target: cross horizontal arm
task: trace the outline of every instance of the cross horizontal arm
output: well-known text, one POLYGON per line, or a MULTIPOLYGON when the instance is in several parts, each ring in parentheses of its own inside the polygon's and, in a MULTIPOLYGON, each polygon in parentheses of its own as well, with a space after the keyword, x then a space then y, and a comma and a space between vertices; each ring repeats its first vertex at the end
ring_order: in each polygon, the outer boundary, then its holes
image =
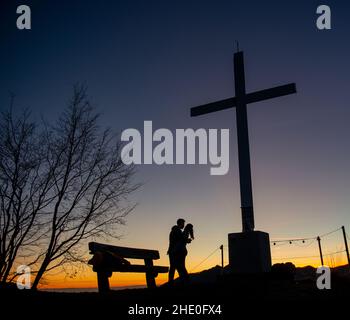
MULTIPOLYGON (((296 93, 296 87, 295 83, 279 86, 269 89, 262 90, 247 94, 245 100, 246 104, 257 102, 286 95, 296 93)), ((191 117, 193 117, 209 113, 223 110, 237 106, 236 105, 236 97, 234 97, 207 104, 191 108, 191 117)))
POLYGON ((236 104, 236 98, 234 97, 235 98, 230 98, 211 103, 206 104, 199 106, 191 108, 191 117, 193 117, 209 113, 223 110, 234 107, 236 104))
POLYGON ((265 100, 291 94, 296 93, 296 87, 295 83, 291 83, 291 84, 284 85, 272 88, 254 92, 246 95, 246 102, 247 104, 265 100))

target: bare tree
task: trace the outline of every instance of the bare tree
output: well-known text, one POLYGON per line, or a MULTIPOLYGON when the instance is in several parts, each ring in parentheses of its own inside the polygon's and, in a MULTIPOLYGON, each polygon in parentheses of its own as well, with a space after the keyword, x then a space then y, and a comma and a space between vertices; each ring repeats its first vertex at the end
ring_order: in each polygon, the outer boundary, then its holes
POLYGON ((77 254, 78 245, 86 239, 103 235, 115 236, 113 227, 124 222, 124 218, 135 206, 125 204, 126 197, 139 186, 131 183, 131 178, 134 172, 134 168, 123 163, 121 159, 121 145, 108 130, 100 132, 97 123, 98 117, 88 102, 85 89, 81 87, 76 87, 68 108, 54 127, 46 127, 47 162, 51 172, 54 188, 49 192, 54 198, 51 209, 48 213, 50 223, 49 234, 44 256, 33 283, 33 290, 36 288, 45 271, 79 258, 77 254))
POLYGON ((2 281, 7 281, 15 259, 22 255, 30 259, 30 263, 34 268, 35 277, 32 288, 36 289, 44 274, 48 271, 72 262, 81 261, 82 254, 85 250, 88 239, 104 236, 117 237, 115 226, 124 223, 124 218, 135 206, 128 202, 128 196, 140 186, 132 181, 135 167, 126 165, 121 161, 121 142, 108 130, 101 130, 98 125, 98 116, 90 105, 84 87, 75 87, 72 99, 60 118, 54 125, 44 123, 42 132, 36 132, 34 124, 28 122, 28 115, 16 125, 17 132, 12 139, 18 141, 17 137, 23 130, 23 158, 18 165, 15 160, 11 160, 12 178, 8 179, 8 159, 18 159, 16 150, 13 155, 9 155, 7 142, 12 131, 11 117, 4 117, 5 132, 1 128, 0 155, 0 199, 1 203, 0 264, 2 281))
POLYGON ((39 222, 39 218, 40 212, 51 202, 44 196, 50 188, 50 181, 44 173, 42 157, 44 148, 40 142, 40 136, 36 135, 34 123, 30 122, 29 117, 29 112, 25 111, 18 117, 14 117, 12 110, 13 97, 12 96, 10 110, 1 114, 0 123, 0 281, 3 283, 7 282, 15 261, 18 256, 31 256, 34 248, 38 246, 43 236, 43 224, 39 222))

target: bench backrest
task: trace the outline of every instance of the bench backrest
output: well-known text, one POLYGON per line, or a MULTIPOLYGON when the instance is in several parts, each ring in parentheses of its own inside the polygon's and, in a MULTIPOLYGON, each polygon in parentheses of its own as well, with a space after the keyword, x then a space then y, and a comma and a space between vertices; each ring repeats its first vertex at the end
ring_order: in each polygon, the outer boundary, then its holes
POLYGON ((114 253, 119 256, 124 258, 139 259, 149 259, 156 260, 160 258, 159 253, 159 251, 155 250, 142 249, 136 248, 123 247, 115 246, 104 244, 94 242, 90 242, 89 245, 89 249, 92 255, 93 254, 97 252, 101 252, 108 251, 114 253))

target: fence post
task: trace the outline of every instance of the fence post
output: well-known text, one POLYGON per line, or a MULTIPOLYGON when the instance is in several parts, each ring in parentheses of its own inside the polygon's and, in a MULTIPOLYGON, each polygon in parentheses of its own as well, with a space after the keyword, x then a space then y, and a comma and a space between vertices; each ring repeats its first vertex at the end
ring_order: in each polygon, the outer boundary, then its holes
POLYGON ((224 268, 224 258, 223 245, 220 246, 221 254, 221 261, 222 271, 224 268))
POLYGON ((322 251, 321 244, 321 239, 319 236, 317 238, 319 249, 320 256, 321 262, 322 267, 324 264, 322 251))
POLYGON ((344 240, 346 253, 347 255, 348 266, 350 269, 350 261, 349 250, 347 240, 345 229, 344 225, 343 227, 342 225, 342 229, 344 240))

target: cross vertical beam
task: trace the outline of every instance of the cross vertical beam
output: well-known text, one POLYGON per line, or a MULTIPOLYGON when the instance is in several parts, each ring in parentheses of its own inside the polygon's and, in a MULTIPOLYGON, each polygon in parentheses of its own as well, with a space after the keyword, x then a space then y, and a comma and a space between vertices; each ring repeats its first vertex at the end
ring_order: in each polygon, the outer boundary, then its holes
MULTIPOLYGON (((258 91, 249 93, 246 93, 245 82, 244 65, 243 52, 239 51, 234 54, 234 70, 235 90, 236 96, 226 99, 209 103, 191 108, 191 117, 198 116, 231 108, 236 107, 236 119, 238 147, 239 169, 240 187, 242 222, 243 232, 249 232, 254 231, 254 216, 251 171, 250 162, 249 139, 247 112, 247 104, 248 104, 296 93, 296 87, 295 83, 291 83, 284 85, 258 91)), ((264 235, 261 242, 268 243, 268 234, 267 239, 264 235)))
POLYGON ((238 148, 239 168, 240 190, 241 204, 242 224, 243 232, 252 231, 254 230, 254 223, 253 200, 252 191, 251 172, 250 161, 249 138, 247 114, 246 97, 245 80, 244 67, 243 52, 238 52, 234 54, 234 75, 235 83, 236 105, 236 116, 237 132, 238 148))

